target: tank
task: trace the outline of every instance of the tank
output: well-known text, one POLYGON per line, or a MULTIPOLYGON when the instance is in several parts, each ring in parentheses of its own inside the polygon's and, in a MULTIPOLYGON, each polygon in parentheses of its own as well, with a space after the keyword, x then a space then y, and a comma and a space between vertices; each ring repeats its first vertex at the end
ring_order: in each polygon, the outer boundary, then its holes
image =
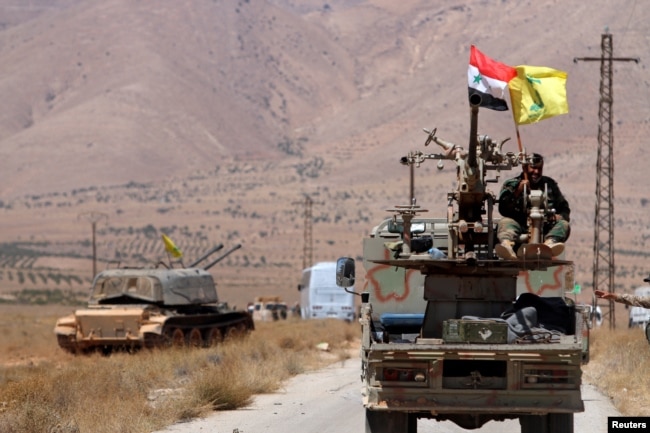
POLYGON ((95 276, 87 308, 79 309, 72 314, 57 320, 54 330, 60 347, 72 353, 82 353, 100 351, 106 354, 116 350, 133 350, 148 348, 185 345, 199 347, 205 347, 215 345, 227 338, 243 335, 255 329, 252 317, 247 311, 239 311, 218 300, 216 285, 208 269, 242 246, 237 244, 204 267, 196 266, 224 247, 220 244, 209 251, 188 267, 174 268, 165 265, 154 268, 121 268, 104 270, 95 276))
MULTIPOLYGON (((573 415, 585 409, 581 394, 581 365, 588 362, 588 312, 564 295, 573 288, 573 264, 562 256, 554 259, 549 248, 541 242, 542 221, 554 212, 546 206, 545 192, 530 191, 527 207, 531 222, 527 242, 520 247, 517 260, 501 260, 495 253, 497 216, 492 213, 497 196, 488 188, 490 183, 497 183, 500 173, 523 164, 528 157, 523 150, 517 153, 502 151, 505 140, 498 142, 477 133, 479 100, 470 99, 471 111, 468 150, 436 137, 436 130, 424 130, 428 135, 425 146, 434 142, 443 149, 440 153, 411 152, 400 161, 413 169, 428 160, 438 160, 438 168, 447 160, 456 163, 456 187, 439 203, 431 203, 432 211, 438 210, 438 216, 424 217, 429 210, 419 206, 412 194, 407 203, 388 210, 393 215, 376 224, 363 239, 363 265, 365 272, 361 294, 361 374, 366 433, 417 432, 418 419, 448 420, 467 430, 479 429, 487 422, 518 418, 522 433, 573 433, 573 415)), ((355 285, 355 259, 342 256, 337 263, 337 285, 344 288, 355 285)))

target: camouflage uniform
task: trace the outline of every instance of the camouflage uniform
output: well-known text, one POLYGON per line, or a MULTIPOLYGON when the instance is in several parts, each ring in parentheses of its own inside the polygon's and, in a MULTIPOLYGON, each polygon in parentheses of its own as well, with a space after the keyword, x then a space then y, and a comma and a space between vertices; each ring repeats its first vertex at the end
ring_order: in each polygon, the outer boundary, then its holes
MULTIPOLYGON (((502 217, 498 224, 497 235, 499 241, 508 240, 519 244, 520 235, 528 231, 528 216, 523 201, 523 196, 516 197, 515 192, 523 177, 523 173, 516 177, 505 181, 500 193, 498 209, 502 217)), ((560 190, 556 181, 549 177, 543 175, 533 189, 545 190, 546 184, 548 194, 547 201, 550 209, 555 209, 555 214, 562 216, 561 220, 553 222, 549 221, 545 222, 543 226, 544 239, 551 238, 557 242, 563 242, 567 240, 570 234, 570 207, 560 190)))
POLYGON ((615 301, 621 303, 631 306, 636 306, 646 308, 650 308, 650 297, 644 296, 639 296, 628 294, 616 294, 616 298, 615 301))

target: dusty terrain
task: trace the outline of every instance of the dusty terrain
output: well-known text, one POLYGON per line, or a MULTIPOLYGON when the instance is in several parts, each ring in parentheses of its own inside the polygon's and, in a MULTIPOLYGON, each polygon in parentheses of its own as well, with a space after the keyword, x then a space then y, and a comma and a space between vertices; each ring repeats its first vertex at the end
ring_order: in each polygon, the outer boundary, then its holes
MULTIPOLYGON (((0 294, 38 298, 43 290, 86 292, 92 275, 91 220, 96 220, 98 268, 116 261, 136 267, 166 259, 159 234, 169 234, 190 261, 216 243, 243 244, 243 248, 213 268, 223 300, 242 305, 256 295, 279 294, 291 303, 298 299, 296 288, 303 262, 305 194, 313 198, 313 261, 332 260, 341 255, 361 255, 361 237, 393 207, 408 200, 408 170, 397 162, 408 150, 424 149, 422 127, 437 127, 439 136, 464 146, 468 139, 469 121, 466 76, 470 44, 503 63, 551 66, 568 72, 569 114, 520 127, 525 148, 547 155, 546 173, 556 178, 572 204, 571 258, 577 262, 576 282, 586 289, 581 296, 589 301, 592 278, 599 90, 599 62, 573 62, 574 57, 600 55, 601 35, 606 27, 614 38, 614 56, 639 56, 640 64, 617 62, 614 67, 615 205, 616 290, 632 290, 648 274, 646 245, 648 196, 643 187, 645 139, 649 134, 650 86, 645 73, 648 58, 650 10, 634 0, 561 1, 488 3, 482 0, 447 2, 368 0, 288 0, 164 1, 156 3, 109 0, 97 3, 78 0, 0 0, 0 57, 2 61, 0 137, 0 294)), ((416 197, 432 215, 444 215, 446 191, 454 186, 454 168, 449 164, 439 173, 431 162, 416 171, 416 197)), ((510 113, 479 112, 479 131, 500 139, 516 136, 510 113)), ((514 139, 506 149, 516 151, 514 139)))

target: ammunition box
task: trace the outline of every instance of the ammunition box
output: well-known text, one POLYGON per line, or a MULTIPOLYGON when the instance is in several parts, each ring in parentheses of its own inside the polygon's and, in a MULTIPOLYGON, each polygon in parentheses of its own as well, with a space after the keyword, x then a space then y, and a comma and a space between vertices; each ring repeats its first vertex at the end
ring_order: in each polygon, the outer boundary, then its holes
POLYGON ((447 320, 443 322, 443 339, 445 343, 473 343, 496 344, 503 344, 507 343, 507 332, 508 328, 507 323, 498 321, 488 320, 475 320, 455 319, 453 320, 447 320))

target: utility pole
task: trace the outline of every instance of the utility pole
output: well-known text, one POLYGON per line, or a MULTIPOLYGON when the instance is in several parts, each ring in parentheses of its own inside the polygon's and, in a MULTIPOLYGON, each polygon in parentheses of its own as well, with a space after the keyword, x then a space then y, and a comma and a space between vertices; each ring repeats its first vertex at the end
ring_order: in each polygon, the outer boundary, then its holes
MULTIPOLYGON (((618 61, 639 63, 639 58, 627 57, 613 57, 613 48, 612 35, 606 30, 601 39, 601 57, 574 57, 574 63, 581 61, 600 61, 601 68, 598 138, 595 217, 594 223, 593 264, 593 291, 598 289, 615 292, 614 277, 615 270, 614 261, 614 190, 613 186, 614 178, 613 129, 613 93, 612 89, 613 75, 613 62, 618 61)), ((610 329, 615 329, 615 309, 613 300, 603 300, 608 308, 609 324, 610 329)), ((598 303, 598 298, 594 297, 594 310, 598 303)))
POLYGON ((96 226, 99 221, 103 219, 108 220, 108 215, 98 212, 94 212, 92 211, 79 214, 77 219, 83 218, 87 220, 91 223, 92 231, 92 243, 93 265, 93 271, 92 278, 94 278, 97 273, 97 268, 96 263, 97 259, 96 250, 96 226))
POLYGON ((314 204, 324 204, 314 202, 310 196, 305 194, 304 200, 299 202, 293 202, 294 205, 304 205, 304 230, 303 255, 302 270, 312 266, 313 262, 313 239, 312 235, 313 229, 313 225, 312 208, 314 204))

